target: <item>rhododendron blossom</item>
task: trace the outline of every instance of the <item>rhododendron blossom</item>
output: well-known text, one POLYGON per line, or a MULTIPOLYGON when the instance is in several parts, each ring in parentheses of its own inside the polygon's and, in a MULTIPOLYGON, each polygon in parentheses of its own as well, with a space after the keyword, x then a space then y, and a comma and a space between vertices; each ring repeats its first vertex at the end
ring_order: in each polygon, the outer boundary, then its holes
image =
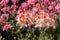
POLYGON ((57 15, 60 15, 60 3, 58 3, 55 0, 54 1, 51 1, 51 0, 25 0, 25 2, 19 3, 20 2, 20 0, 3 0, 0 2, 0 10, 1 10, 1 15, 0 15, 0 24, 2 24, 2 25, 6 25, 2 28, 4 32, 4 30, 7 30, 10 29, 13 24, 14 26, 16 26, 15 24, 19 24, 20 28, 23 28, 23 27, 31 27, 32 26, 33 27, 32 25, 34 25, 34 27, 43 27, 44 28, 44 27, 49 27, 52 26, 55 29, 56 28, 56 23, 57 23, 57 16, 56 16, 56 13, 57 15), (10 3, 10 1, 13 3, 9 4, 10 3), (10 25, 9 23, 11 23, 12 25, 10 25), (8 24, 9 24, 9 25, 8 24))
POLYGON ((59 40, 60 38, 59 39, 60 34, 60 30, 59 32, 60 28, 60 3, 58 2, 56 1, 58 0, 0 0, 0 40, 59 40))

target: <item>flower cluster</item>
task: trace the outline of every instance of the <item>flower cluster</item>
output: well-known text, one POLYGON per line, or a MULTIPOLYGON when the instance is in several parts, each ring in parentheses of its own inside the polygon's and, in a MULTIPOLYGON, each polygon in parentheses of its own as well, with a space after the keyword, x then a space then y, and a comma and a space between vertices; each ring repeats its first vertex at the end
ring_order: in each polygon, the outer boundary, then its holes
MULTIPOLYGON (((20 25, 20 28, 23 28, 23 27, 30 27, 31 25, 36 25, 34 27, 49 27, 50 26, 52 26, 55 29, 56 28, 56 19, 57 19, 56 14, 60 15, 60 3, 57 3, 55 0, 54 1, 51 1, 51 0, 28 0, 22 3, 20 6, 18 5, 19 0, 11 0, 12 4, 10 6, 8 4, 10 2, 10 0, 3 0, 0 2, 0 11, 1 11, 1 15, 0 15, 0 25, 3 25, 2 29, 3 29, 3 32, 4 30, 7 30, 12 28, 12 25, 11 25, 11 20, 13 20, 14 21, 15 19, 9 19, 10 16, 15 17, 17 21, 15 24, 19 24, 20 25)), ((14 23, 13 23, 14 24, 14 23)))
POLYGON ((55 1, 51 2, 53 1, 47 0, 28 0, 27 2, 23 2, 19 8, 17 14, 18 14, 17 17, 18 25, 19 23, 20 27, 23 27, 28 26, 26 27, 33 25, 35 25, 35 27, 47 27, 52 26, 55 30, 56 26, 56 13, 60 14, 60 7, 59 9, 60 4, 59 6, 60 3, 58 3, 55 1), (27 23, 29 24, 26 24, 27 23))

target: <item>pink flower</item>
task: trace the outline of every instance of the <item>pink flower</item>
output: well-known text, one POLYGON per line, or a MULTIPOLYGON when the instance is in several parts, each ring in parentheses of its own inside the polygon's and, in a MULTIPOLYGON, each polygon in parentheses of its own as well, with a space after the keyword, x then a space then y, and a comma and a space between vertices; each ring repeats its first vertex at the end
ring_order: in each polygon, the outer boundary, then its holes
POLYGON ((51 27, 52 25, 53 29, 56 29, 56 20, 51 18, 50 22, 49 23, 51 27))
POLYGON ((11 0, 13 4, 15 4, 19 2, 19 0, 11 0))
POLYGON ((9 13, 13 16, 14 16, 14 15, 18 13, 16 12, 18 11, 14 10, 9 13))
POLYGON ((54 7, 56 6, 56 1, 54 1, 49 4, 54 7))
POLYGON ((2 13, 1 18, 5 18, 9 16, 9 14, 3 14, 2 13))
POLYGON ((4 0, 5 4, 8 4, 9 2, 9 0, 4 0))
POLYGON ((49 10, 53 10, 53 6, 49 6, 48 8, 49 10))
POLYGON ((3 24, 9 24, 9 22, 4 21, 3 24))
POLYGON ((48 3, 50 1, 48 0, 44 0, 45 3, 48 3))
POLYGON ((60 12, 60 3, 58 3, 55 7, 57 13, 59 14, 60 12))
POLYGON ((21 13, 22 11, 22 9, 19 9, 17 12, 17 14, 21 13))
POLYGON ((60 9, 56 11, 59 15, 60 13, 60 9))
POLYGON ((6 24, 6 26, 5 24, 3 28, 2 26, 3 31, 11 29, 13 27, 9 24, 6 24))
POLYGON ((34 13, 38 12, 38 8, 34 7, 33 9, 32 7, 32 12, 34 13))
POLYGON ((45 0, 43 1, 44 5, 49 5, 50 3, 50 1, 49 0, 45 0))
POLYGON ((8 11, 10 11, 10 7, 8 5, 7 10, 8 11))
POLYGON ((3 4, 8 4, 9 2, 9 0, 2 0, 3 4))
POLYGON ((34 5, 38 8, 41 8, 40 3, 36 3, 38 4, 34 5))
POLYGON ((19 7, 16 5, 11 5, 11 9, 15 9, 19 7))
POLYGON ((27 3, 33 5, 35 4, 36 0, 28 0, 27 3))
POLYGON ((7 8, 5 7, 0 10, 5 13, 7 10, 7 8))
POLYGON ((60 3, 58 3, 55 7, 56 10, 60 9, 60 3))
POLYGON ((0 3, 0 6, 3 6, 4 4, 4 2, 2 0, 0 3))
POLYGON ((10 10, 10 9, 9 5, 8 7, 5 7, 0 10, 5 13, 10 10))
POLYGON ((40 0, 36 0, 40 3, 42 1, 40 0))
POLYGON ((28 4, 25 2, 24 3, 23 2, 21 6, 24 10, 24 8, 28 8, 28 4))
POLYGON ((17 12, 17 14, 21 13, 22 11, 22 7, 20 6, 17 12))

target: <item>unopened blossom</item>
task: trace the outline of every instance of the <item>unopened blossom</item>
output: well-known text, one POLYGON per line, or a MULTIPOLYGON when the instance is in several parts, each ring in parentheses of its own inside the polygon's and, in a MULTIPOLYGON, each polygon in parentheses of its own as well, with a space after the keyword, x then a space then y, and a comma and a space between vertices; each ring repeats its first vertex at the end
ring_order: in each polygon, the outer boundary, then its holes
POLYGON ((8 4, 9 2, 9 0, 4 0, 5 4, 8 4))
POLYGON ((10 14, 14 16, 16 13, 17 15, 17 10, 18 6, 16 5, 11 5, 11 7, 10 14))
POLYGON ((53 6, 49 6, 48 8, 49 10, 53 10, 55 8, 53 6))
POLYGON ((49 4, 54 7, 56 6, 56 1, 54 1, 49 4))
POLYGON ((4 4, 4 2, 2 0, 0 3, 0 6, 3 6, 4 4))
POLYGON ((5 19, 0 16, 0 24, 2 24, 4 20, 5 19))
POLYGON ((37 7, 33 7, 32 9, 32 13, 33 11, 34 13, 38 12, 38 8, 37 7))
POLYGON ((13 4, 15 4, 19 2, 19 0, 11 0, 13 4))
POLYGON ((2 0, 1 3, 2 1, 4 5, 8 4, 9 2, 9 0, 2 0))
POLYGON ((35 4, 36 0, 28 0, 27 2, 30 6, 30 4, 33 5, 35 4))
POLYGON ((10 11, 10 7, 8 6, 9 7, 5 7, 1 9, 2 12, 7 13, 5 12, 10 11))
POLYGON ((45 10, 40 10, 39 14, 42 15, 42 14, 46 14, 45 10))
POLYGON ((5 7, 0 10, 5 13, 7 10, 7 8, 5 7))
POLYGON ((60 14, 60 9, 56 11, 58 12, 56 13, 60 14))
POLYGON ((38 0, 36 1, 40 3, 41 1, 42 0, 38 0))
POLYGON ((7 31, 13 27, 9 24, 7 24, 3 26, 2 29, 3 31, 7 31))
POLYGON ((56 29, 56 23, 55 19, 51 19, 50 26, 54 27, 52 28, 55 29, 56 29))
POLYGON ((38 8, 41 8, 40 2, 39 4, 38 2, 35 6, 38 8))
POLYGON ((55 14, 52 12, 50 12, 49 15, 50 17, 55 19, 55 14))
POLYGON ((14 16, 14 15, 18 13, 16 12, 18 11, 14 10, 9 13, 13 16, 14 16))
POLYGON ((50 4, 50 1, 48 0, 43 0, 44 5, 46 6, 50 4))
POLYGON ((17 14, 21 13, 22 11, 22 9, 19 9, 17 12, 17 14))
POLYGON ((60 14, 60 3, 58 3, 55 7, 57 13, 60 14))
POLYGON ((1 18, 5 18, 9 16, 9 14, 3 14, 2 13, 1 18))
POLYGON ((57 3, 56 7, 55 8, 56 10, 60 9, 60 3, 57 3))
POLYGON ((28 8, 28 6, 27 2, 25 2, 21 4, 22 9, 23 9, 26 8, 24 9, 28 8))
POLYGON ((11 9, 15 9, 19 7, 16 5, 11 5, 11 9))

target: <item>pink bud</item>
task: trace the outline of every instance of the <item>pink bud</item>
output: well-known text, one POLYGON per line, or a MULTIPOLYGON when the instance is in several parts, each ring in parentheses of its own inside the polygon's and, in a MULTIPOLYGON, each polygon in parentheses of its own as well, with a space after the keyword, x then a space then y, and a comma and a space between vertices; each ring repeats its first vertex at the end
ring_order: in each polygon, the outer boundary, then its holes
POLYGON ((44 0, 45 3, 48 3, 50 1, 48 0, 44 0))
POLYGON ((10 9, 9 5, 8 7, 5 7, 0 10, 5 13, 6 12, 10 10, 10 9))
POLYGON ((60 13, 60 9, 56 11, 59 15, 60 13))
POLYGON ((41 7, 40 4, 40 3, 38 3, 35 5, 38 9, 39 8, 41 7))
POLYGON ((28 5, 25 1, 24 4, 23 2, 21 6, 23 9, 28 7, 28 5))
POLYGON ((45 6, 50 4, 50 1, 48 0, 44 0, 43 2, 45 6))
POLYGON ((5 7, 1 9, 2 12, 6 12, 7 10, 7 8, 5 7))
POLYGON ((9 14, 3 14, 2 13, 1 18, 5 18, 9 16, 9 14))
POLYGON ((58 3, 55 7, 56 10, 60 9, 60 3, 58 3))
POLYGON ((19 2, 19 0, 11 0, 13 4, 15 4, 19 2))
POLYGON ((0 6, 3 6, 4 4, 4 2, 2 0, 0 3, 0 6))
POLYGON ((60 13, 60 3, 58 3, 55 7, 57 13, 60 13))
POLYGON ((22 9, 19 9, 17 12, 17 14, 21 13, 22 11, 22 9))
POLYGON ((9 0, 3 0, 1 1, 5 4, 8 4, 9 0))
POLYGON ((13 27, 9 24, 6 24, 6 26, 5 24, 3 28, 2 26, 3 31, 11 29, 13 27))
POLYGON ((33 5, 35 4, 36 0, 28 0, 27 3, 33 5))
POLYGON ((35 14, 38 10, 38 8, 33 8, 32 10, 35 14))
POLYGON ((52 6, 56 6, 56 1, 54 1, 49 4, 52 6))
POLYGON ((16 5, 11 5, 11 9, 18 8, 18 6, 16 5))
POLYGON ((49 6, 48 8, 49 10, 53 10, 53 6, 49 6))
POLYGON ((4 0, 5 3, 8 4, 9 0, 4 0))

